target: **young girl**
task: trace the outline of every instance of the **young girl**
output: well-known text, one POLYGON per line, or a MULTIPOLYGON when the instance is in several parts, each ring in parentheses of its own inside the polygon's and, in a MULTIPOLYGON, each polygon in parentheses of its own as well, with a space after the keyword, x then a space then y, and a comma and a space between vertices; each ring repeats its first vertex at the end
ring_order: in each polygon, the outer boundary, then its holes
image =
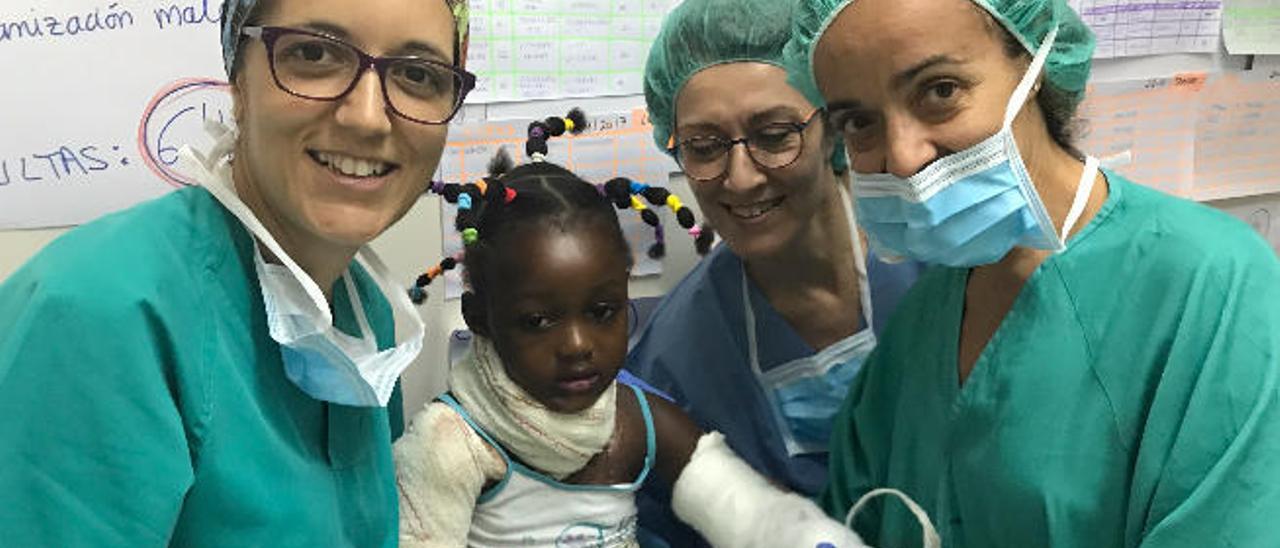
MULTIPOLYGON (((469 354, 450 372, 448 392, 419 413, 395 449, 401 500, 401 543, 407 546, 637 546, 635 492, 652 475, 672 486, 674 512, 717 546, 864 546, 853 532, 824 517, 809 500, 776 489, 730 452, 719 433, 703 434, 676 406, 614 381, 626 355, 630 252, 611 205, 635 205, 622 192, 634 192, 683 210, 664 189, 612 182, 602 190, 557 165, 544 162, 546 136, 564 133, 558 118, 532 127, 528 151, 534 162, 507 171, 509 162, 501 162, 481 185, 435 185, 435 190, 459 205, 458 228, 463 232, 469 291, 462 300, 464 318, 475 335, 469 354)), ((429 273, 424 283, 457 263, 448 259, 429 273)), ((682 226, 692 227, 692 215, 680 212, 682 226)), ((563 126, 582 126, 571 116, 563 126)))

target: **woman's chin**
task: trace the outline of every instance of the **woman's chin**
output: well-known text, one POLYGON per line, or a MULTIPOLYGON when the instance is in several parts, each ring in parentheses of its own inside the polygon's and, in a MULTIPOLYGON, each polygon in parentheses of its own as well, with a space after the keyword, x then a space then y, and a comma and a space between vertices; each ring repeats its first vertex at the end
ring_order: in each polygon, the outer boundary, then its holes
POLYGON ((314 216, 308 221, 312 229, 321 240, 344 246, 355 248, 368 244, 382 234, 394 221, 387 214, 362 208, 348 207, 314 216))
POLYGON ((778 256, 791 244, 785 234, 780 230, 767 231, 745 230, 740 229, 731 234, 722 234, 726 244, 738 257, 745 261, 770 258, 778 256))

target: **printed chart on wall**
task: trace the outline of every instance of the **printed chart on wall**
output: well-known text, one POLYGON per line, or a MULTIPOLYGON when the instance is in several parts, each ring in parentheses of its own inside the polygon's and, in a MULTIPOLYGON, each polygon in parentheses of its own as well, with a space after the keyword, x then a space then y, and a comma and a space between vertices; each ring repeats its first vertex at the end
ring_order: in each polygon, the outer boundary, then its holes
POLYGON ((1280 54, 1280 0, 1226 0, 1223 17, 1223 35, 1226 48, 1231 54, 1280 54))
MULTIPOLYGON (((601 184, 615 177, 625 177, 644 184, 666 185, 678 166, 652 143, 652 128, 643 109, 630 112, 590 115, 588 129, 580 135, 557 138, 548 143, 548 161, 561 165, 594 184, 601 184)), ((527 127, 531 119, 452 126, 440 170, 440 179, 449 182, 470 182, 485 177, 490 159, 504 146, 519 164, 528 160, 522 157, 527 127)), ((632 276, 655 275, 661 273, 662 263, 648 255, 658 238, 653 227, 645 224, 635 211, 619 211, 619 218, 635 259, 632 276)), ((663 210, 658 213, 662 223, 662 239, 669 245, 693 245, 691 241, 669 211, 663 210)), ((464 249, 459 233, 444 229, 442 248, 446 256, 456 256, 464 249)), ((462 279, 457 269, 445 275, 447 298, 456 298, 462 294, 462 279)), ((456 215, 456 205, 441 208, 442 226, 452 228, 456 215)))
POLYGON ((1280 111, 1280 71, 1213 74, 1195 73, 1162 78, 1091 84, 1079 112, 1087 122, 1087 130, 1080 148, 1100 158, 1136 181, 1176 195, 1203 201, 1280 192, 1280 111))
POLYGON ((1097 40, 1095 58, 1105 58, 1186 52, 1217 52, 1222 24, 1223 1, 1149 0, 1068 0, 1068 4, 1077 11, 1094 32, 1097 40))
POLYGON ((4 81, 6 100, 0 103, 3 132, 0 136, 0 229, 70 226, 163 194, 188 183, 174 171, 180 145, 210 146, 203 128, 205 119, 227 119, 231 103, 224 84, 218 37, 218 2, 214 0, 175 2, 7 1, 0 3, 0 71, 9 76, 4 81))
POLYGON ((638 94, 642 92, 642 72, 650 44, 660 28, 661 21, 671 4, 671 0, 470 0, 472 33, 467 68, 478 75, 478 87, 469 98, 470 102, 499 102, 541 99, 638 94))

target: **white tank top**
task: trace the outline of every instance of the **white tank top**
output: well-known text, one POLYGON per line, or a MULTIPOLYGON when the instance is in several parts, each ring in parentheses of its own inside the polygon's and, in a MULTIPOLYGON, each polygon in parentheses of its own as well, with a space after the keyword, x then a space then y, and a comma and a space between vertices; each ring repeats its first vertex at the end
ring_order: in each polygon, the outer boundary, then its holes
POLYGON ((652 467, 655 456, 655 435, 648 403, 640 389, 632 387, 640 406, 646 430, 646 454, 642 471, 632 483, 609 485, 580 485, 563 483, 530 469, 511 458, 503 448, 474 422, 466 411, 448 393, 439 398, 453 408, 483 440, 495 448, 506 464, 506 473, 499 483, 482 493, 473 512, 468 541, 470 547, 638 548, 635 494, 643 484, 652 467))

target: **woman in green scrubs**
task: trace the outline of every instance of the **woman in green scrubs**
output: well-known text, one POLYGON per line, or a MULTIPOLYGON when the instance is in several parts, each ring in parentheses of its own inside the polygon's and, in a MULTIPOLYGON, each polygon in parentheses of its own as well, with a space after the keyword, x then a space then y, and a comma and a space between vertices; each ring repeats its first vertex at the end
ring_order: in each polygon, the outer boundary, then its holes
POLYGON ((447 124, 475 79, 462 70, 467 10, 463 0, 233 0, 224 5, 224 54, 234 96, 237 131, 223 136, 216 151, 185 154, 200 184, 77 228, 48 246, 0 287, 0 545, 29 547, 294 546, 396 546, 398 533, 397 498, 389 445, 402 426, 395 380, 421 347, 421 321, 366 244, 403 216, 423 191, 442 154, 447 124))
MULTIPOLYGON (((1071 142, 1071 118, 1084 90, 1093 49, 1093 35, 1063 0, 802 0, 788 54, 793 78, 829 111, 851 154, 858 217, 877 251, 935 264, 906 295, 848 396, 832 436, 830 483, 820 501, 840 518, 861 494, 878 487, 900 488, 927 509, 947 547, 1037 546, 1280 546, 1280 504, 1280 261, 1258 235, 1223 213, 1135 184, 1076 151, 1071 142)), ((874 505, 854 525, 869 543, 879 546, 918 546, 921 536, 915 521, 901 505, 874 505)))

